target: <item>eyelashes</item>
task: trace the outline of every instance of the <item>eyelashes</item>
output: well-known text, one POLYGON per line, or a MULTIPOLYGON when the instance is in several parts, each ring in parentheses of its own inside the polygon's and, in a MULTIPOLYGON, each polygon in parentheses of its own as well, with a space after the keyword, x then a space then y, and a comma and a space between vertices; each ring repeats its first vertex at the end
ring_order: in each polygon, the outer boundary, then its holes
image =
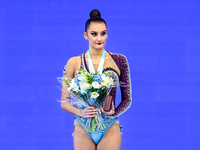
POLYGON ((101 33, 102 36, 106 35, 106 32, 105 31, 101 33))
MULTIPOLYGON (((92 37, 93 36, 97 36, 99 34, 96 32, 91 32, 92 37)), ((101 32, 101 36, 103 36, 107 34, 106 31, 102 31, 104 32, 101 32)))
POLYGON ((98 34, 96 32, 92 32, 91 34, 92 36, 96 36, 98 34))

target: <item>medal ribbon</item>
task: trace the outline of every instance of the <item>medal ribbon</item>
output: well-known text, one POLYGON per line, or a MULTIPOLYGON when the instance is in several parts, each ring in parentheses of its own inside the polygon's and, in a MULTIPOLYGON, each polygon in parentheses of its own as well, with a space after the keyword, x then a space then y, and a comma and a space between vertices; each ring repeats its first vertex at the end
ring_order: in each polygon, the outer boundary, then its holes
MULTIPOLYGON (((95 73, 95 71, 92 61, 89 51, 88 49, 87 53, 87 57, 88 59, 89 69, 90 73, 95 73)), ((98 71, 101 75, 102 73, 104 64, 105 56, 105 50, 104 50, 102 55, 101 58, 98 68, 97 72, 98 71)))

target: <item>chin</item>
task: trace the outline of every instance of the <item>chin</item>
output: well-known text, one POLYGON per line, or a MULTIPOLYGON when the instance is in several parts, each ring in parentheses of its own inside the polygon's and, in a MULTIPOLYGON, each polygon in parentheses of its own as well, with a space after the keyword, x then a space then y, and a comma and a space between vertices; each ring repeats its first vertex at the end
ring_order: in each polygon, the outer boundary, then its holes
POLYGON ((96 48, 97 50, 101 50, 105 48, 103 47, 101 48, 96 48))
POLYGON ((96 47, 92 47, 97 50, 101 50, 105 48, 101 46, 102 47, 100 47, 94 46, 96 47))
POLYGON ((96 46, 95 49, 100 50, 104 49, 104 45, 102 46, 96 46))

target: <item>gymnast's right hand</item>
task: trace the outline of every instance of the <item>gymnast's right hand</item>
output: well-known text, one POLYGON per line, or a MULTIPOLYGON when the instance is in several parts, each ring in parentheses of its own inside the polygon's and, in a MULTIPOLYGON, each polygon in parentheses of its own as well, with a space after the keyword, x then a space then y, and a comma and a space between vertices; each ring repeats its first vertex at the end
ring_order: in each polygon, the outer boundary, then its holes
POLYGON ((80 109, 79 116, 83 117, 84 118, 89 118, 96 117, 94 116, 98 113, 98 109, 94 108, 96 107, 89 106, 89 107, 84 108, 86 109, 80 109))

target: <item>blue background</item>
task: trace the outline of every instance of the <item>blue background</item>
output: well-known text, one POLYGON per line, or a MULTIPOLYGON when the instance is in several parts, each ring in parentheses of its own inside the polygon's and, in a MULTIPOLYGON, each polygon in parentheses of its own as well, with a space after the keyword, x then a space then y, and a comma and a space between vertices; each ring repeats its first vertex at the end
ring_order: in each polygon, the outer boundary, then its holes
POLYGON ((20 150, 73 150, 73 139, 71 135, 73 130, 73 115, 66 113, 60 108, 60 104, 55 100, 60 98, 61 93, 57 88, 58 83, 56 77, 62 76, 62 72, 65 64, 70 57, 80 55, 88 49, 88 43, 83 36, 85 22, 89 17, 90 11, 95 8, 99 9, 103 18, 107 21, 108 27, 108 39, 105 49, 114 53, 121 53, 127 56, 131 70, 133 98, 132 105, 128 111, 120 117, 120 122, 123 126, 122 143, 122 150, 200 150, 200 144, 200 59, 200 0, 103 0, 99 1, 65 0, 1 0, 0 5, 0 150, 9 150, 13 149, 20 150))

